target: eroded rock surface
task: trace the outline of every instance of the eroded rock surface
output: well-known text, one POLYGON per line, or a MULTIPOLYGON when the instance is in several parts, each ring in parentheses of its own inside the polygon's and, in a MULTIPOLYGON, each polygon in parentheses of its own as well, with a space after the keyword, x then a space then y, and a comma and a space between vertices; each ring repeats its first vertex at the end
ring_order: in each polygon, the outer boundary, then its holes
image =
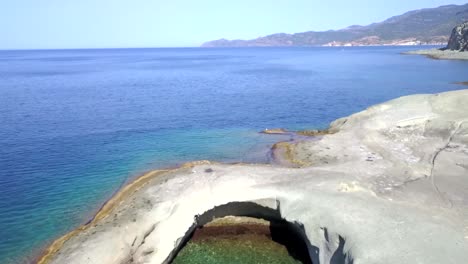
MULTIPOLYGON (((301 168, 293 168, 264 165, 230 165, 201 163, 166 172, 147 179, 146 183, 128 195, 103 217, 72 236, 53 254, 42 260, 48 263, 164 263, 170 260, 176 248, 204 214, 215 207, 233 202, 251 202, 277 210, 284 219, 301 227, 309 244, 309 251, 313 263, 389 263, 460 264, 468 260, 468 89, 433 95, 418 95, 405 97, 371 107, 365 111, 334 121, 329 129, 336 133, 322 135, 320 139, 306 140, 290 145, 289 156, 302 163, 301 168)), ((243 211, 232 210, 233 216, 243 211)))

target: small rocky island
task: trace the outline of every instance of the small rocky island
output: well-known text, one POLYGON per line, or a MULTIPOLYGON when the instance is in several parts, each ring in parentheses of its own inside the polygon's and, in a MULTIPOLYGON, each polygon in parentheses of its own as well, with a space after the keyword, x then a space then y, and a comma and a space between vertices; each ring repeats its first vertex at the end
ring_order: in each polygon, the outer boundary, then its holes
MULTIPOLYGON (((468 89, 446 93, 407 96, 371 107, 364 111, 334 121, 325 133, 296 142, 284 142, 276 146, 275 151, 282 166, 275 164, 256 165, 252 164, 221 164, 204 161, 191 163, 174 170, 153 171, 139 178, 124 188, 106 204, 91 222, 55 241, 39 259, 38 263, 172 263, 180 252, 185 257, 184 245, 194 247, 197 243, 186 243, 193 237, 199 241, 209 232, 232 228, 223 226, 224 220, 213 225, 209 222, 230 216, 287 223, 288 231, 304 243, 308 260, 301 263, 369 263, 396 263, 455 264, 466 263, 468 254, 468 89), (210 227, 200 234, 202 226, 210 227)), ((251 230, 267 233, 262 223, 249 220, 251 230)))
POLYGON ((449 59, 468 60, 468 21, 457 26, 453 29, 447 45, 445 48, 439 49, 421 50, 409 52, 405 54, 413 54, 424 55, 432 58, 439 59, 449 59))

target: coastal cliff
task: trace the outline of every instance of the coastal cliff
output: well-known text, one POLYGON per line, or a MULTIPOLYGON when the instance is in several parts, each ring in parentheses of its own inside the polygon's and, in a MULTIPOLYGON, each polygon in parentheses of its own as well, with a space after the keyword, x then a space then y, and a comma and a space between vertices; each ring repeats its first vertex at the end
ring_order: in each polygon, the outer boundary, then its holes
POLYGON ((448 50, 459 51, 461 52, 468 51, 468 22, 459 25, 455 27, 452 31, 452 33, 447 46, 445 49, 448 50))
POLYGON ((446 47, 439 49, 417 50, 404 53, 405 54, 420 55, 424 55, 431 58, 438 59, 466 60, 468 60, 468 21, 453 28, 450 38, 446 47))
POLYGON ((216 218, 228 215, 264 218, 280 218, 293 224, 306 240, 311 261, 315 263, 438 263, 464 263, 468 257, 468 107, 468 89, 440 94, 407 96, 371 107, 364 111, 334 121, 326 133, 321 133, 319 138, 305 139, 299 142, 285 143, 276 149, 287 148, 287 155, 280 156, 291 166, 235 164, 219 164, 206 161, 188 164, 175 170, 152 172, 140 178, 117 194, 90 223, 59 239, 46 250, 39 263, 170 263, 195 229, 216 218))

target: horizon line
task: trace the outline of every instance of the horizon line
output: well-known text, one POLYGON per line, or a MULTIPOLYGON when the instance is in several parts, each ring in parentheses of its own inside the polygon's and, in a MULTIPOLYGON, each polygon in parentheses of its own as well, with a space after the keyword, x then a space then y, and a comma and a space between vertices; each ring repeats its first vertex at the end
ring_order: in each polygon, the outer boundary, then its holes
POLYGON ((250 48, 309 48, 319 48, 317 47, 326 48, 345 48, 368 47, 406 47, 429 46, 441 46, 434 44, 420 44, 418 45, 368 45, 346 46, 329 46, 315 45, 293 46, 236 46, 222 47, 224 46, 216 47, 188 46, 160 47, 106 47, 90 48, 86 47, 82 48, 37 48, 4 49, 0 49, 0 52, 11 51, 59 51, 82 50, 112 50, 135 49, 233 49, 237 48, 241 49, 250 48))

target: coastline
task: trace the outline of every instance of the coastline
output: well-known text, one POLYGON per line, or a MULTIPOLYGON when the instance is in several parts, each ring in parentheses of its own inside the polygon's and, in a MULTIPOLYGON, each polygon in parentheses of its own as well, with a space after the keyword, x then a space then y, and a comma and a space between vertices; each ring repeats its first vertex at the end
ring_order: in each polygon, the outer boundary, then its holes
MULTIPOLYGON (((102 219, 108 216, 110 213, 118 204, 132 193, 137 191, 146 184, 152 179, 170 171, 177 170, 178 168, 174 169, 162 170, 154 170, 137 177, 136 179, 125 185, 118 191, 106 202, 102 206, 97 212, 91 220, 75 229, 56 239, 48 246, 45 249, 35 262, 35 263, 40 264, 44 264, 49 263, 50 258, 54 256, 60 249, 64 243, 74 236, 83 231, 87 229, 102 219)), ((180 166, 184 167, 185 165, 180 166)))
POLYGON ((387 257, 382 263, 407 263, 417 258, 429 263, 438 263, 449 254, 454 263, 467 257, 468 241, 468 230, 460 232, 466 223, 467 207, 459 202, 459 186, 466 183, 451 181, 465 174, 463 162, 466 157, 463 151, 468 143, 462 136, 468 122, 464 102, 468 95, 468 89, 440 94, 407 96, 370 107, 363 111, 330 123, 329 133, 316 140, 277 143, 273 148, 280 151, 275 154, 299 167, 244 164, 226 164, 203 161, 192 162, 171 170, 152 171, 139 177, 124 187, 101 208, 92 221, 58 239, 48 247, 37 263, 81 263, 88 257, 98 263, 120 263, 124 261, 167 263, 194 224, 193 217, 216 207, 230 202, 254 201, 261 204, 272 202, 281 208, 282 217, 302 223, 308 232, 305 234, 312 244, 331 248, 330 254, 319 257, 322 262, 338 251, 339 236, 352 242, 353 247, 342 253, 365 263, 374 263, 387 257), (437 188, 427 184, 427 175, 437 173, 437 188), (437 168, 425 158, 435 152, 434 161, 440 155, 437 168), (397 254, 403 249, 393 242, 404 237, 405 254, 397 254), (325 227, 333 232, 331 240, 318 231, 325 227), (439 171, 457 172, 447 181, 439 171), (392 153, 395 148, 405 150, 405 158, 392 153), (385 234, 386 238, 384 242, 376 230, 394 230, 385 234), (426 250, 433 247, 442 249, 427 257, 426 250), (466 144, 442 153, 451 144, 466 144), (148 200, 152 206, 141 207, 148 200), (429 228, 431 239, 425 239, 429 228), (362 229, 363 218, 366 222, 366 228, 362 229), (374 247, 378 241, 383 247, 374 247), (115 252, 111 257, 105 252, 115 252), (369 251, 374 258, 367 258, 369 251), (113 222, 109 216, 114 213, 113 222), (391 255, 387 247, 392 247, 391 255))
MULTIPOLYGON (((51 242, 36 259, 36 264, 47 264, 52 257, 57 253, 66 241, 92 226, 103 218, 108 217, 113 209, 121 202, 133 193, 136 192, 149 182, 155 178, 163 175, 167 173, 174 172, 183 168, 190 168, 198 165, 215 164, 218 162, 203 160, 201 161, 191 161, 174 168, 152 170, 136 177, 128 183, 121 186, 121 188, 114 193, 97 211, 89 221, 51 242)), ((296 160, 292 157, 291 153, 294 142, 283 141, 275 143, 270 149, 274 164, 289 167, 301 167, 309 165, 296 160)), ((266 129, 258 133, 273 135, 289 135, 294 134, 299 136, 310 137, 322 136, 330 133, 326 130, 315 130, 291 131, 281 128, 275 129, 266 129)), ((240 163, 221 163, 227 165, 270 165, 268 164, 240 163)))
POLYGON ((464 52, 445 50, 433 49, 429 49, 427 50, 422 50, 410 51, 402 53, 402 54, 407 55, 422 55, 428 57, 432 59, 445 60, 468 60, 468 52, 464 52))
MULTIPOLYGON (((220 163, 213 161, 203 160, 187 162, 177 167, 165 169, 152 170, 136 177, 128 183, 121 186, 122 187, 118 190, 101 206, 90 220, 65 234, 55 239, 44 248, 38 256, 34 258, 34 263, 39 264, 47 264, 57 253, 67 241, 94 225, 101 220, 109 216, 114 209, 123 201, 134 193, 138 191, 155 178, 163 176, 169 173, 174 173, 181 169, 193 168, 193 167, 201 165, 217 164, 232 165, 271 165, 269 164, 243 163, 220 163)), ((300 165, 289 155, 282 154, 275 157, 278 164, 292 167, 300 165)), ((291 143, 287 142, 278 142, 272 146, 271 151, 277 155, 278 151, 276 148, 282 149, 284 147, 288 148, 291 147, 291 143)), ((284 133, 264 133, 273 135, 291 133, 284 130, 284 133)))

